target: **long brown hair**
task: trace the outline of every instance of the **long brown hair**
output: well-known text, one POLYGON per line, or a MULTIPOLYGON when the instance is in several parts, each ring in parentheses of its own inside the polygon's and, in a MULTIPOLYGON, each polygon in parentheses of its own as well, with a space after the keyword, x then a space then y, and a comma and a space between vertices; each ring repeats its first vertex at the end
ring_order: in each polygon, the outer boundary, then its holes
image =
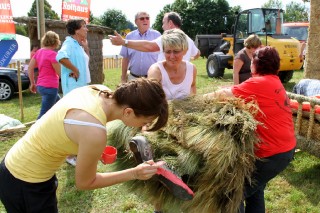
POLYGON ((157 120, 154 124, 148 131, 155 131, 161 128, 166 125, 168 118, 168 103, 164 92, 161 85, 157 80, 153 79, 141 78, 137 78, 125 83, 118 85, 117 89, 113 92, 106 90, 101 91, 95 87, 92 88, 101 92, 99 93, 104 93, 106 98, 113 98, 119 106, 127 106, 133 109, 134 112, 137 117, 142 116, 157 116, 157 120))

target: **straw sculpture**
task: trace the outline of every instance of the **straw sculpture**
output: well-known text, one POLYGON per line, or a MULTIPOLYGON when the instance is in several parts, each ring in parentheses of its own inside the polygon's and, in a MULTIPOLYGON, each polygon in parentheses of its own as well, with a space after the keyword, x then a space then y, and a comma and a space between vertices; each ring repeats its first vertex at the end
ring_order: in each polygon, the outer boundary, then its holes
POLYGON ((142 133, 136 129, 127 127, 117 121, 108 124, 108 143, 118 148, 118 160, 113 165, 115 170, 125 169, 136 165, 133 155, 129 150, 128 143, 133 136, 138 134, 146 137, 152 145, 155 161, 164 160, 171 169, 185 181, 195 194, 194 198, 189 201, 183 201, 176 198, 157 180, 156 175, 150 180, 144 181, 135 180, 125 183, 129 190, 136 193, 150 203, 161 203, 164 212, 181 212, 202 213, 237 212, 238 208, 243 197, 243 189, 245 179, 249 180, 254 167, 255 158, 254 153, 254 147, 258 140, 255 132, 258 122, 253 118, 253 114, 257 112, 257 105, 253 103, 244 103, 241 99, 207 100, 199 96, 183 100, 169 102, 170 114, 167 126, 160 131, 149 133, 142 133))
POLYGON ((297 140, 297 148, 307 152, 320 158, 320 124, 318 119, 315 118, 318 116, 315 112, 315 108, 320 105, 320 99, 309 97, 287 92, 288 95, 291 100, 295 100, 299 103, 298 110, 293 109, 293 117, 295 124, 295 132, 297 140), (302 110, 302 104, 305 102, 310 103, 310 111, 306 112, 302 110))

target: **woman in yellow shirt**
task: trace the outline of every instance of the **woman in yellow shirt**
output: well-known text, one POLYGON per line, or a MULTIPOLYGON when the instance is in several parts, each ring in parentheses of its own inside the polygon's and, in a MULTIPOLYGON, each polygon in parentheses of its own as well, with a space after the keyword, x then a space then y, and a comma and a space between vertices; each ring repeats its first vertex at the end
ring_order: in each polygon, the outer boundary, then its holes
POLYGON ((159 81, 140 78, 119 86, 114 92, 102 85, 94 85, 77 88, 66 95, 35 123, 23 137, 9 150, 0 166, 0 199, 8 212, 58 212, 56 195, 57 181, 55 173, 65 161, 66 156, 73 155, 78 155, 75 173, 76 185, 78 189, 87 190, 105 187, 135 179, 145 180, 151 178, 157 171, 157 167, 152 160, 137 166, 137 167, 115 172, 97 173, 97 164, 106 145, 107 140, 105 127, 106 123, 115 120, 121 120, 126 126, 141 127, 153 122, 148 131, 158 130, 166 124, 168 117, 168 104, 163 90, 159 81))

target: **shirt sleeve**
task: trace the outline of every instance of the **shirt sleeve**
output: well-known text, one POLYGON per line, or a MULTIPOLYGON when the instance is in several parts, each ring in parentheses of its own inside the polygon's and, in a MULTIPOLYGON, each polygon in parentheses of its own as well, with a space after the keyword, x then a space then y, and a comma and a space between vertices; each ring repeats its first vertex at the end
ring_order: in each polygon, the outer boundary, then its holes
POLYGON ((240 84, 232 86, 231 89, 232 92, 235 97, 240 97, 244 99, 247 99, 249 97, 254 97, 256 95, 255 91, 256 91, 255 87, 257 84, 251 78, 245 81, 240 84))
POLYGON ((188 43, 191 44, 189 48, 190 48, 190 52, 192 57, 197 55, 197 54, 199 50, 195 45, 193 41, 192 41, 193 40, 188 37, 191 41, 191 42, 188 43))
POLYGON ((70 58, 68 48, 69 50, 68 45, 68 41, 66 40, 64 44, 63 44, 61 48, 58 52, 56 58, 57 61, 59 61, 64 58, 68 58, 68 59, 70 58))
POLYGON ((234 59, 238 59, 244 62, 245 62, 245 56, 243 51, 242 50, 240 51, 236 54, 234 59))
POLYGON ((156 43, 158 46, 160 50, 160 52, 163 52, 162 40, 162 36, 159 36, 159 37, 153 40, 155 43, 156 41, 156 43))
MULTIPOLYGON (((129 51, 127 47, 123 46, 122 46, 120 51, 120 55, 124 58, 129 58, 129 51)), ((126 38, 124 39, 129 40, 135 40, 134 37, 134 31, 130 32, 127 36, 126 34, 126 38)))
POLYGON ((33 58, 36 60, 37 60, 38 54, 40 51, 38 51, 34 53, 32 57, 33 58))
POLYGON ((120 51, 120 55, 124 58, 128 58, 128 54, 129 56, 128 52, 128 48, 124 46, 122 46, 120 51))
POLYGON ((51 53, 49 58, 51 59, 49 59, 51 63, 58 63, 58 61, 56 59, 57 53, 55 51, 51 51, 53 52, 51 53))

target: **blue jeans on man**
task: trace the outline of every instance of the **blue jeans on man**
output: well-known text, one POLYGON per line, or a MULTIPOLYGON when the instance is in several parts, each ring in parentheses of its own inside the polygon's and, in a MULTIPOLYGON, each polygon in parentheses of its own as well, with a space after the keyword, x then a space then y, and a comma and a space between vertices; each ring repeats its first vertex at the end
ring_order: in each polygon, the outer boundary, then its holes
POLYGON ((37 89, 38 93, 42 96, 42 100, 40 113, 37 119, 40 119, 55 103, 60 100, 60 97, 58 93, 58 88, 50 88, 41 86, 37 86, 37 89))
POLYGON ((245 190, 244 194, 245 200, 245 208, 243 202, 240 208, 240 213, 265 213, 264 189, 265 189, 267 183, 285 169, 293 159, 295 151, 295 148, 287 152, 281 153, 265 158, 257 160, 255 164, 256 168, 252 176, 252 184, 245 182, 245 190))

